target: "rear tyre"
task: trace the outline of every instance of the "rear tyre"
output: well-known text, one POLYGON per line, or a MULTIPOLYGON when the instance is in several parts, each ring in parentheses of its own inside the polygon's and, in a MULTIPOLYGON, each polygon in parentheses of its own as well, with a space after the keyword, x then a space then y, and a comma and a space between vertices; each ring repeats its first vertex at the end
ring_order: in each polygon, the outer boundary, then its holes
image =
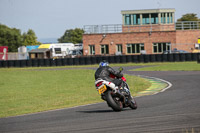
POLYGON ((137 104, 134 98, 132 98, 130 104, 129 108, 130 107, 132 109, 136 110, 137 108, 137 104))
POLYGON ((122 103, 118 97, 114 97, 111 95, 112 91, 110 90, 108 90, 105 94, 106 99, 108 106, 109 106, 115 111, 122 111, 123 107, 122 103))

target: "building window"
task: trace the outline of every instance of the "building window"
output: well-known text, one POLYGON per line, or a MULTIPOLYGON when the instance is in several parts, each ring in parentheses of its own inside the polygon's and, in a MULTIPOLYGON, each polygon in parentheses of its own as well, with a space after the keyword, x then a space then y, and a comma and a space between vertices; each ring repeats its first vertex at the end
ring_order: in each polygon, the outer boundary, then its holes
POLYGON ((131 25, 131 15, 127 14, 125 16, 125 25, 131 25))
POLYGON ((153 53, 163 53, 165 51, 169 51, 171 48, 171 44, 169 43, 153 43, 153 53))
POLYGON ((140 23, 140 15, 138 14, 133 14, 133 25, 139 25, 140 23))
POLYGON ((171 13, 161 13, 161 23, 163 24, 165 24, 168 23, 166 24, 173 23, 173 14, 171 13))
POLYGON ((101 54, 109 54, 109 46, 107 45, 101 45, 101 54))
POLYGON ((31 53, 30 56, 31 59, 35 59, 36 57, 34 53, 31 53))
POLYGON ((151 24, 158 24, 158 14, 156 13, 152 14, 151 15, 151 24))
POLYGON ((42 53, 38 53, 37 57, 38 55, 38 59, 43 59, 44 58, 44 54, 42 53))
POLYGON ((54 48, 55 52, 55 54, 61 54, 61 48, 54 48))
POLYGON ((165 14, 163 12, 161 15, 161 23, 164 24, 165 22, 165 14))
POLYGON ((171 17, 171 23, 173 23, 173 16, 171 12, 170 15, 171 13, 170 19, 171 17))
POLYGON ((117 44, 116 46, 117 50, 116 48, 116 53, 121 54, 122 54, 123 51, 122 44, 117 44))
POLYGON ((127 44, 127 52, 128 54, 137 53, 141 53, 142 50, 144 50, 144 44, 142 43, 140 44, 127 44))
POLYGON ((170 15, 169 17, 170 13, 167 13, 167 22, 169 25, 170 21, 170 15))
POLYGON ((149 20, 149 14, 142 14, 142 23, 145 24, 149 24, 150 23, 149 20))
POLYGON ((125 14, 124 17, 124 24, 127 25, 139 25, 140 23, 140 14, 125 14))
POLYGON ((95 55, 95 45, 89 45, 89 54, 91 55, 95 55))

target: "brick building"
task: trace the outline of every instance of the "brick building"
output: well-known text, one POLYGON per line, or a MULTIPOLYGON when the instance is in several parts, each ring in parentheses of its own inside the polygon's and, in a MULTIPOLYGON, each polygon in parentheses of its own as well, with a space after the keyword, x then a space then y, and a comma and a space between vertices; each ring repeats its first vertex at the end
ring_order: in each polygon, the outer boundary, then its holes
POLYGON ((195 49, 200 49, 200 44, 198 44, 198 38, 200 38, 200 21, 192 22, 179 22, 175 23, 175 9, 152 9, 150 10, 135 10, 121 11, 122 17, 122 24, 104 25, 88 25, 84 26, 85 33, 83 36, 83 54, 86 55, 117 55, 115 54, 131 55, 144 53, 149 54, 159 54, 165 51, 170 51, 174 49, 183 50, 191 52, 195 49))

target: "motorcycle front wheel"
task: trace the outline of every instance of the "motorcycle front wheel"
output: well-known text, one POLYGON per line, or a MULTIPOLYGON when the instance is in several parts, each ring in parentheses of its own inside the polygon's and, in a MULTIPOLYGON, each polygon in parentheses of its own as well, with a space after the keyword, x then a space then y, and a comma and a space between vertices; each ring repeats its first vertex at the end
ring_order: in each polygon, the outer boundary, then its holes
POLYGON ((121 99, 115 96, 112 96, 112 92, 113 91, 109 90, 105 93, 106 100, 108 105, 115 111, 122 111, 123 107, 123 105, 121 101, 119 100, 121 99))

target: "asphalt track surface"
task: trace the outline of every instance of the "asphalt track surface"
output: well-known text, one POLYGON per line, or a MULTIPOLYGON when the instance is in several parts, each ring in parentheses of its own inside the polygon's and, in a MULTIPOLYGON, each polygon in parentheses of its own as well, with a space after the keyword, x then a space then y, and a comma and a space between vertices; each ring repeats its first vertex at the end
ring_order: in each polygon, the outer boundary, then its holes
POLYGON ((0 118, 0 133, 5 133, 9 132, 14 133, 55 133, 100 133, 104 132, 126 133, 131 132, 129 133, 137 132, 141 133, 148 132, 157 133, 155 132, 161 133, 165 132, 170 133, 181 133, 192 132, 191 130, 196 132, 200 132, 200 71, 158 72, 140 72, 126 71, 131 67, 126 67, 124 73, 136 75, 144 75, 163 79, 172 83, 172 87, 163 92, 159 93, 155 95, 139 97, 135 98, 138 104, 138 110, 132 110, 128 108, 121 112, 114 112, 109 108, 105 102, 89 105, 66 109, 57 110, 26 115, 14 117, 4 118, 0 118))

